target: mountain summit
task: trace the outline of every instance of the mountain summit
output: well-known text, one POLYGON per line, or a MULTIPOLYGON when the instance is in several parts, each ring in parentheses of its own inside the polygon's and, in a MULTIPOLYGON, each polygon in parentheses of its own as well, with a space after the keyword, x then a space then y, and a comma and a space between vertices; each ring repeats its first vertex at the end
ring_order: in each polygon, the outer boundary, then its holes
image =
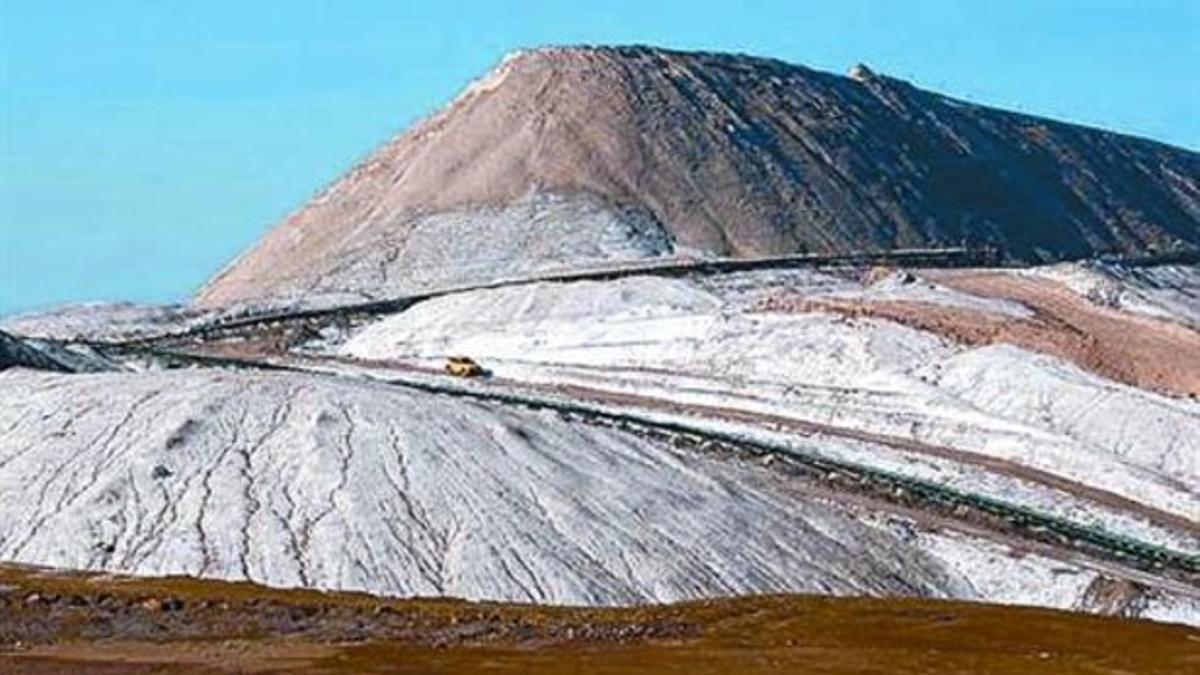
POLYGON ((384 145, 284 222, 204 287, 196 300, 203 306, 327 294, 369 298, 601 262, 672 255, 749 257, 806 252, 833 253, 966 243, 995 245, 1011 258, 1031 261, 1114 252, 1139 254, 1176 246, 1200 247, 1200 154, 1154 142, 957 101, 857 66, 847 78, 764 58, 635 47, 544 48, 514 53, 442 110, 384 145))

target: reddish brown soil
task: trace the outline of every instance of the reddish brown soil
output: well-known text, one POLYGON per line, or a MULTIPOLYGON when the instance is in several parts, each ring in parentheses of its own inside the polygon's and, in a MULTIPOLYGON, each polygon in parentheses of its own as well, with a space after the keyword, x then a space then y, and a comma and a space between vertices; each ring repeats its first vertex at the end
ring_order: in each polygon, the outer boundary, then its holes
POLYGON ((1019 301, 1033 310, 1035 316, 1025 319, 921 302, 812 299, 797 295, 770 297, 759 304, 759 309, 775 311, 829 311, 848 316, 880 318, 944 336, 967 345, 1005 343, 1063 358, 1104 377, 1169 395, 1200 397, 1200 333, 1176 324, 1095 305, 1053 281, 1022 277, 1001 271, 975 270, 928 270, 922 275, 946 286, 979 296, 1019 301))
POLYGON ((1079 364, 1118 380, 1167 393, 1200 396, 1200 333, 1178 324, 1093 304, 1058 283, 994 271, 934 270, 924 275, 951 288, 983 296, 1015 300, 1032 308, 1040 319, 1049 324, 1061 326, 1063 332, 1083 336, 1084 348, 1081 352, 1068 351, 1067 357, 1079 364))
POLYGON ((0 568, 0 672, 29 674, 259 672, 368 673, 501 672, 542 673, 686 673, 693 675, 734 672, 893 673, 959 672, 1016 673, 1182 673, 1200 668, 1200 632, 1186 627, 1080 615, 1044 610, 916 600, 835 599, 799 596, 774 596, 623 609, 582 609, 419 600, 389 601, 363 595, 271 590, 251 585, 177 579, 138 580, 75 574, 47 574, 24 568, 0 568))

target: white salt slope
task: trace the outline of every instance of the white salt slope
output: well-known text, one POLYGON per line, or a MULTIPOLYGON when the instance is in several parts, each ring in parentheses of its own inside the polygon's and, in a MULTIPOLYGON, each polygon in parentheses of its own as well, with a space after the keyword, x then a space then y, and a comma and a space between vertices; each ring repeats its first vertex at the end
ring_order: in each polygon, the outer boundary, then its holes
MULTIPOLYGON (((380 230, 365 227, 365 223, 347 232, 335 252, 298 272, 296 277, 274 275, 272 295, 244 303, 249 308, 330 306, 341 300, 387 299, 405 295, 583 269, 672 255, 675 251, 674 241, 655 219, 642 210, 615 206, 590 196, 566 197, 535 191, 502 206, 476 206, 418 216, 395 215, 405 226, 380 230)), ((219 274, 208 286, 219 286, 223 277, 219 274)), ((237 259, 225 271, 237 268, 237 259)))
POLYGON ((339 349, 343 355, 378 359, 401 358, 433 359, 460 351, 480 358, 501 377, 540 382, 568 381, 605 389, 646 392, 673 401, 738 407, 958 448, 1024 464, 1189 518, 1200 508, 1200 492, 1188 465, 1200 433, 1196 404, 1127 388, 1075 369, 1058 360, 1015 349, 969 350, 932 335, 880 320, 849 320, 827 314, 745 313, 746 288, 738 289, 736 302, 724 303, 719 295, 682 279, 630 278, 615 282, 548 284, 465 293, 431 300, 363 329, 339 349), (1097 401, 1105 413, 1080 421, 1076 409, 1097 401), (971 377, 990 377, 995 386, 972 388, 971 377), (1044 414, 1049 399, 1060 401, 1059 415, 1044 414), (942 378, 937 369, 944 363, 952 365, 954 375, 942 378))
POLYGON ((1009 345, 996 345, 967 351, 929 369, 939 387, 993 415, 1036 426, 1054 429, 1093 447, 1200 486, 1200 405, 1193 401, 1168 398, 1098 377, 1062 360, 1025 351, 1009 345))
POLYGON ((361 590, 392 595, 444 595, 480 599, 605 604, 780 591, 881 595, 965 595, 967 586, 890 533, 859 524, 849 516, 787 494, 753 467, 683 456, 627 434, 566 421, 552 414, 507 410, 380 386, 310 376, 203 371, 65 376, 12 370, 0 376, 0 560, 146 574, 181 573, 290 586, 361 590))
POLYGON ((776 381, 842 384, 848 376, 864 377, 880 371, 901 372, 929 360, 953 355, 954 349, 940 339, 901 327, 866 335, 852 324, 827 315, 781 315, 743 312, 740 301, 732 305, 688 280, 633 277, 609 282, 547 283, 470 292, 436 298, 367 327, 340 348, 343 355, 383 359, 401 356, 438 357, 458 351, 492 358, 603 366, 633 366, 736 378, 759 377, 776 381))

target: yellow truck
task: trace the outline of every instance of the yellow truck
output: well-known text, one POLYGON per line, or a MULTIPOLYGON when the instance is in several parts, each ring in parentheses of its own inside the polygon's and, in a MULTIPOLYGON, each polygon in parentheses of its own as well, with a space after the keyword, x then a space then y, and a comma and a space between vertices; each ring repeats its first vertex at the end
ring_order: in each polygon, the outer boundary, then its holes
POLYGON ((449 356, 443 369, 451 376, 467 378, 484 376, 486 372, 479 364, 469 357, 463 356, 449 356))

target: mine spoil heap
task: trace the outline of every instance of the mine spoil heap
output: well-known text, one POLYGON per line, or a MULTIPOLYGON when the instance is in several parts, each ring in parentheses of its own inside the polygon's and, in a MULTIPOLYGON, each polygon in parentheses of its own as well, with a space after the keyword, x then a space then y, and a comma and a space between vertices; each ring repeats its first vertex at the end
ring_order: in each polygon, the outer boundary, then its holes
POLYGON ((957 101, 856 65, 847 78, 773 60, 739 55, 680 52, 641 47, 543 48, 515 53, 436 114, 385 144, 268 234, 257 246, 225 269, 199 294, 200 305, 213 306, 286 293, 333 289, 370 296, 389 277, 413 278, 445 266, 484 278, 503 266, 488 256, 555 259, 676 255, 751 257, 802 252, 837 253, 962 244, 998 247, 1012 260, 1035 261, 1110 252, 1134 254, 1200 246, 1200 154, 1159 143, 957 101), (495 253, 507 241, 521 241, 519 252, 495 253))

